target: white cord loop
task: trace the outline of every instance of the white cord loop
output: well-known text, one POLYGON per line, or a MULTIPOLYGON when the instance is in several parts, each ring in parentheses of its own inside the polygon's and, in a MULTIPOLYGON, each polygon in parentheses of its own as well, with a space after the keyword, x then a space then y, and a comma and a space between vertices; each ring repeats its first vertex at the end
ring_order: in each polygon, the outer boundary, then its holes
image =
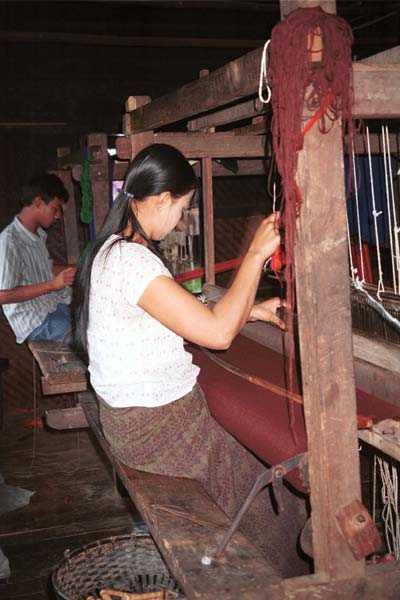
POLYGON ((260 101, 265 104, 269 103, 271 99, 271 90, 268 83, 267 74, 267 64, 266 57, 267 51, 270 41, 268 39, 264 46, 262 55, 260 73, 259 85, 259 89, 258 93, 260 101), (265 99, 263 95, 263 87, 265 87, 267 91, 267 98, 265 99))

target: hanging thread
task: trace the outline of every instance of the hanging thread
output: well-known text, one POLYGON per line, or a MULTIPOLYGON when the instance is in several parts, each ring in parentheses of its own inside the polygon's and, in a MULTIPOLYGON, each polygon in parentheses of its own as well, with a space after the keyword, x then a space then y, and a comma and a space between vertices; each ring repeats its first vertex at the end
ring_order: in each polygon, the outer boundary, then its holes
POLYGON ((375 192, 373 172, 372 167, 372 162, 370 142, 369 127, 366 127, 367 139, 368 161, 369 165, 370 179, 371 188, 372 208, 373 206, 372 214, 374 218, 374 224, 375 238, 377 254, 378 269, 379 279, 378 284, 377 297, 381 300, 380 294, 385 291, 384 287, 383 278, 383 274, 381 257, 380 250, 380 243, 378 227, 378 217, 382 215, 382 211, 377 211, 376 208, 375 192))
MULTIPOLYGON (((294 389, 294 376, 293 365, 295 355, 293 313, 295 301, 294 283, 295 279, 294 256, 296 233, 296 221, 299 216, 302 200, 296 179, 298 152, 302 149, 305 135, 317 124, 320 131, 326 134, 331 128, 333 122, 342 117, 347 124, 348 136, 352 143, 354 128, 352 113, 353 96, 352 83, 352 60, 351 49, 353 37, 349 24, 342 18, 325 12, 319 7, 296 9, 273 28, 269 50, 268 81, 272 88, 271 104, 273 109, 272 124, 273 147, 279 172, 282 180, 283 193, 280 208, 280 224, 284 229, 284 244, 286 259, 285 274, 288 312, 287 318, 288 340, 288 390, 294 389), (303 116, 304 106, 312 116, 309 122, 304 126, 303 116), (322 48, 316 51, 313 46, 314 38, 320 38, 322 48)), ((293 432, 293 410, 289 404, 290 426, 293 432)))

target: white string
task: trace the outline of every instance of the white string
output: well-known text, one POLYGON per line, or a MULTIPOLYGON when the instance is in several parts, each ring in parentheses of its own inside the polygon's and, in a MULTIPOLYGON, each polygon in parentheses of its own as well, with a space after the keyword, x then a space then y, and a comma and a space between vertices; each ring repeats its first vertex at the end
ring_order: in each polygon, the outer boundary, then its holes
POLYGON ((33 402, 34 406, 33 407, 33 437, 32 458, 30 466, 31 470, 32 469, 36 455, 36 433, 37 421, 36 423, 37 415, 37 406, 36 383, 36 370, 35 359, 33 355, 32 357, 33 381, 33 402))
POLYGON ((400 557, 400 524, 398 500, 398 477, 396 467, 392 465, 391 471, 387 461, 377 457, 382 483, 381 494, 383 506, 382 513, 382 518, 384 525, 386 542, 389 553, 393 555, 397 561, 400 557))
POLYGON ((388 156, 389 176, 390 186, 392 205, 392 211, 394 224, 393 225, 394 240, 395 256, 395 260, 397 268, 398 282, 397 290, 400 294, 400 252, 399 241, 400 227, 398 227, 394 193, 393 182, 392 162, 390 159, 390 147, 388 127, 387 125, 385 130, 386 140, 386 145, 388 152, 388 156))
POLYGON ((390 200, 388 174, 388 164, 390 161, 390 152, 386 142, 390 141, 386 138, 384 126, 382 124, 382 140, 383 152, 384 164, 385 182, 386 202, 388 215, 389 235, 392 272, 394 293, 397 293, 396 276, 395 262, 394 249, 392 227, 392 221, 390 200))
POLYGON ((267 51, 270 41, 268 39, 264 46, 262 54, 261 63, 259 84, 259 88, 258 95, 261 102, 265 104, 269 103, 271 99, 271 90, 268 83, 267 74, 267 70, 266 57, 267 51), (265 99, 263 95, 263 87, 265 87, 267 91, 267 98, 265 99))
POLYGON ((368 298, 368 303, 386 320, 392 324, 394 328, 400 332, 400 321, 397 319, 386 310, 379 295, 380 291, 384 291, 378 289, 377 295, 380 301, 380 303, 376 300, 364 289, 363 284, 357 277, 356 280, 353 280, 354 287, 368 298))
POLYGON ((357 272, 357 268, 354 267, 353 258, 352 259, 351 243, 350 234, 349 223, 347 214, 347 210, 346 213, 346 220, 347 230, 348 250, 349 254, 350 266, 351 276, 354 284, 355 284, 357 272))
POLYGON ((273 186, 273 213, 277 212, 276 211, 276 184, 274 181, 273 186))
POLYGON ((382 214, 382 211, 377 211, 376 208, 375 195, 371 153, 369 130, 368 125, 366 129, 367 135, 367 139, 368 155, 370 176, 371 192, 373 209, 372 213, 374 218, 375 237, 377 253, 379 278, 377 296, 380 301, 381 299, 380 293, 384 291, 383 276, 379 242, 379 234, 377 222, 378 217, 382 214))
POLYGON ((359 252, 361 264, 361 279, 364 283, 365 279, 365 275, 363 255, 362 242, 361 228, 360 217, 359 200, 358 191, 358 182, 357 177, 355 156, 354 147, 354 142, 352 142, 352 161, 353 165, 354 185, 354 189, 356 204, 357 227, 357 231, 359 246, 359 252))

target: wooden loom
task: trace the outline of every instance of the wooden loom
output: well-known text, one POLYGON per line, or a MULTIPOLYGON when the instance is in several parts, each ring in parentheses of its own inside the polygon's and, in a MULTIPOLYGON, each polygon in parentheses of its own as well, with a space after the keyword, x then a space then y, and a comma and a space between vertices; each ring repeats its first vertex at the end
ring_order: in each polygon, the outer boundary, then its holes
MULTIPOLYGON (((296 254, 298 309, 305 414, 307 423, 313 515, 315 575, 284 581, 278 587, 274 584, 264 593, 267 598, 313 598, 322 593, 326 598, 353 597, 357 588, 360 597, 369 598, 394 592, 400 573, 395 564, 367 567, 363 562, 355 559, 337 525, 336 514, 360 496, 360 479, 358 462, 352 343, 348 281, 341 127, 337 126, 325 137, 315 129, 307 137, 299 159, 298 180, 304 200, 296 254), (332 204, 339 209, 333 212, 327 212, 332 204)), ((256 50, 171 94, 128 112, 124 120, 126 137, 117 142, 118 154, 121 159, 130 159, 143 147, 154 141, 174 144, 189 158, 201 158, 203 184, 206 242, 206 279, 208 284, 215 284, 214 266, 212 191, 212 157, 258 158, 264 154, 264 137, 245 134, 238 136, 231 132, 217 133, 210 131, 217 123, 234 121, 238 106, 190 121, 191 133, 166 133, 153 131, 172 123, 206 112, 255 93, 258 83, 261 50, 256 50)), ((378 65, 354 64, 355 96, 355 116, 382 118, 398 117, 400 110, 399 86, 400 68, 394 65, 378 65)), ((282 14, 301 5, 302 1, 282 2, 282 14)), ((398 385, 399 367, 393 362, 392 385, 398 385)), ((335 2, 329 1, 320 3, 325 10, 335 11, 335 2)))
MULTIPOLYGON (((300 159, 298 177, 304 198, 302 226, 299 231, 296 260, 300 342, 302 353, 302 374, 309 449, 315 573, 309 576, 278 581, 266 575, 264 589, 257 591, 257 597, 274 598, 354 598, 356 593, 361 598, 389 597, 396 592, 400 571, 394 563, 369 566, 354 557, 337 525, 336 514, 360 497, 360 482, 358 462, 352 343, 349 301, 341 131, 337 125, 327 137, 314 130, 307 137, 300 159), (339 210, 326 215, 332 202, 339 210)), ((125 137, 118 141, 119 158, 127 160, 143 147, 154 141, 169 143, 181 149, 188 158, 201 158, 202 164, 206 241, 206 279, 209 286, 215 283, 214 262, 212 191, 213 158, 227 157, 260 159, 264 154, 263 135, 254 136, 247 131, 236 136, 233 132, 216 133, 209 129, 219 124, 254 115, 254 101, 247 102, 189 121, 190 133, 153 133, 156 129, 219 107, 255 93, 258 87, 261 50, 256 50, 172 94, 146 104, 134 98, 129 101, 125 118, 125 137)), ((355 64, 356 116, 392 117, 400 115, 399 81, 400 69, 395 65, 377 67, 355 64)), ((365 385, 385 387, 387 394, 393 397, 400 385, 399 358, 391 354, 390 345, 386 345, 387 356, 377 364, 371 377, 371 364, 376 363, 376 347, 359 336, 353 336, 358 379, 365 385)), ((280 343, 256 324, 245 326, 248 334, 270 344, 280 343)), ((300 1, 282 2, 282 13, 302 5, 300 1)), ((335 10, 334 1, 329 0, 321 4, 326 10, 335 10)), ((97 203, 99 212, 106 214, 109 204, 97 203)), ((97 173, 98 180, 105 180, 100 168, 97 173)), ((256 598, 250 587, 246 597, 256 598)), ((260 130, 256 123, 252 133, 260 130)))

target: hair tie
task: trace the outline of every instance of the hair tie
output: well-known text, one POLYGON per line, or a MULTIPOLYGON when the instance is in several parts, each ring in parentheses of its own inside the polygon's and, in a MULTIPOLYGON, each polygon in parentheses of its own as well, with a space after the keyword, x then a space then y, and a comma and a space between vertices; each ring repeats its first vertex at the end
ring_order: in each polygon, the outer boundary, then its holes
POLYGON ((120 194, 129 199, 133 199, 135 195, 122 188, 120 189, 118 189, 119 194, 120 194))

